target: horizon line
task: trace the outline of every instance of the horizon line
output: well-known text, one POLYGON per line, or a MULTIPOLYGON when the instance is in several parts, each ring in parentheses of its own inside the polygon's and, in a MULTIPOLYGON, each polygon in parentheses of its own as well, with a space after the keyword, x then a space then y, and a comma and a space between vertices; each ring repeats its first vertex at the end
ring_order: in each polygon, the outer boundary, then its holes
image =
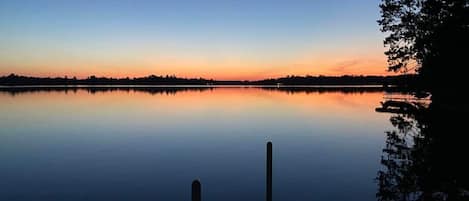
POLYGON ((258 79, 222 79, 206 78, 199 76, 193 77, 189 77, 179 76, 175 74, 164 74, 166 75, 158 74, 151 74, 140 76, 124 76, 120 77, 104 76, 100 76, 95 74, 91 74, 87 76, 83 77, 65 75, 61 76, 36 76, 23 74, 12 73, 1 75, 0 77, 7 77, 12 75, 19 76, 34 78, 61 78, 74 79, 72 78, 79 79, 88 79, 93 76, 97 78, 127 79, 138 78, 143 78, 152 76, 163 77, 167 77, 167 76, 184 79, 198 79, 218 81, 259 81, 272 79, 276 79, 287 78, 291 76, 296 77, 348 77, 346 76, 353 77, 387 77, 407 75, 413 75, 417 73, 396 73, 389 75, 367 74, 347 74, 327 75, 319 74, 315 75, 307 74, 302 75, 294 74, 286 75, 275 77, 270 77, 258 79))

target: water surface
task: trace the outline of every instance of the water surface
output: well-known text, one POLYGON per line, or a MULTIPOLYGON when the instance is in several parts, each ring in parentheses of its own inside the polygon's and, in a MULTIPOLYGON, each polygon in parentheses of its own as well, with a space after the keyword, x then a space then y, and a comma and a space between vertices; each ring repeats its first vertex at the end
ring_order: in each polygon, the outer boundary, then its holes
POLYGON ((374 112, 385 94, 381 89, 288 89, 243 87, 135 88, 112 88, 98 87, 74 89, 52 88, 39 90, 26 88, 0 90, 0 200, 93 200, 190 200, 190 184, 193 179, 198 178, 202 181, 203 199, 208 201, 225 200, 259 201, 264 199, 265 187, 265 142, 273 141, 273 200, 364 200, 376 200, 377 185, 375 179, 380 166, 380 159, 386 138, 384 131, 392 128, 389 122, 390 115, 374 112))

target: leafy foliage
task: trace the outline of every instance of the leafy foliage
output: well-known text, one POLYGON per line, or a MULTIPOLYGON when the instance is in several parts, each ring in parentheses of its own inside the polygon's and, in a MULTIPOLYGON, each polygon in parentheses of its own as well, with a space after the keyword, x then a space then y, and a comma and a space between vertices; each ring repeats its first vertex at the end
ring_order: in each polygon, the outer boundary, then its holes
POLYGON ((381 27, 382 32, 388 33, 384 41, 384 45, 389 49, 384 53, 387 55, 389 66, 387 70, 397 72, 407 72, 413 69, 417 72, 428 76, 432 79, 444 70, 444 66, 463 66, 467 64, 467 60, 462 52, 467 51, 469 43, 469 0, 383 0, 380 5, 381 11, 381 19, 377 21, 381 27))

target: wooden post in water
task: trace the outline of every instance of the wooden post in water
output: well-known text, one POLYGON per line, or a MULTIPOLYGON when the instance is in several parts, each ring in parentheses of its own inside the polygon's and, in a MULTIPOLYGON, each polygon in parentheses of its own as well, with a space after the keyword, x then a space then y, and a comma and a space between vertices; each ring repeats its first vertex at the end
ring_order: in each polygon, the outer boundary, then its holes
POLYGON ((272 201, 272 142, 269 141, 267 144, 267 149, 266 166, 266 201, 272 201))
POLYGON ((192 182, 192 201, 201 201, 201 184, 199 180, 197 179, 192 182))

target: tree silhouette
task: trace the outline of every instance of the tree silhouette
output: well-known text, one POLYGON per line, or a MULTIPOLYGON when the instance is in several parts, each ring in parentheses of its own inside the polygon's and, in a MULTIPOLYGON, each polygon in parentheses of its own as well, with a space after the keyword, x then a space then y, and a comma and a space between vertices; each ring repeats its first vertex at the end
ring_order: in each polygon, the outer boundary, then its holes
POLYGON ((415 82, 415 76, 411 75, 381 76, 350 76, 346 75, 342 76, 292 76, 254 81, 228 80, 218 80, 199 78, 181 78, 174 75, 159 76, 157 75, 151 75, 144 77, 137 77, 131 78, 127 77, 123 78, 99 77, 92 75, 84 79, 79 79, 75 77, 71 78, 65 77, 57 77, 53 78, 49 77, 31 77, 12 74, 6 76, 0 76, 0 86, 29 85, 279 85, 277 84, 286 85, 379 85, 386 86, 391 85, 398 86, 402 88, 411 85, 415 82))
POLYGON ((467 53, 469 49, 469 0, 383 0, 380 5, 381 11, 381 18, 378 22, 381 27, 382 32, 388 33, 384 41, 385 46, 389 49, 384 53, 387 55, 389 66, 387 70, 397 72, 407 72, 413 70, 420 74, 424 83, 433 90, 442 89, 450 85, 461 84, 463 79, 450 79, 455 77, 462 78, 461 73, 456 70, 468 66, 467 53))

